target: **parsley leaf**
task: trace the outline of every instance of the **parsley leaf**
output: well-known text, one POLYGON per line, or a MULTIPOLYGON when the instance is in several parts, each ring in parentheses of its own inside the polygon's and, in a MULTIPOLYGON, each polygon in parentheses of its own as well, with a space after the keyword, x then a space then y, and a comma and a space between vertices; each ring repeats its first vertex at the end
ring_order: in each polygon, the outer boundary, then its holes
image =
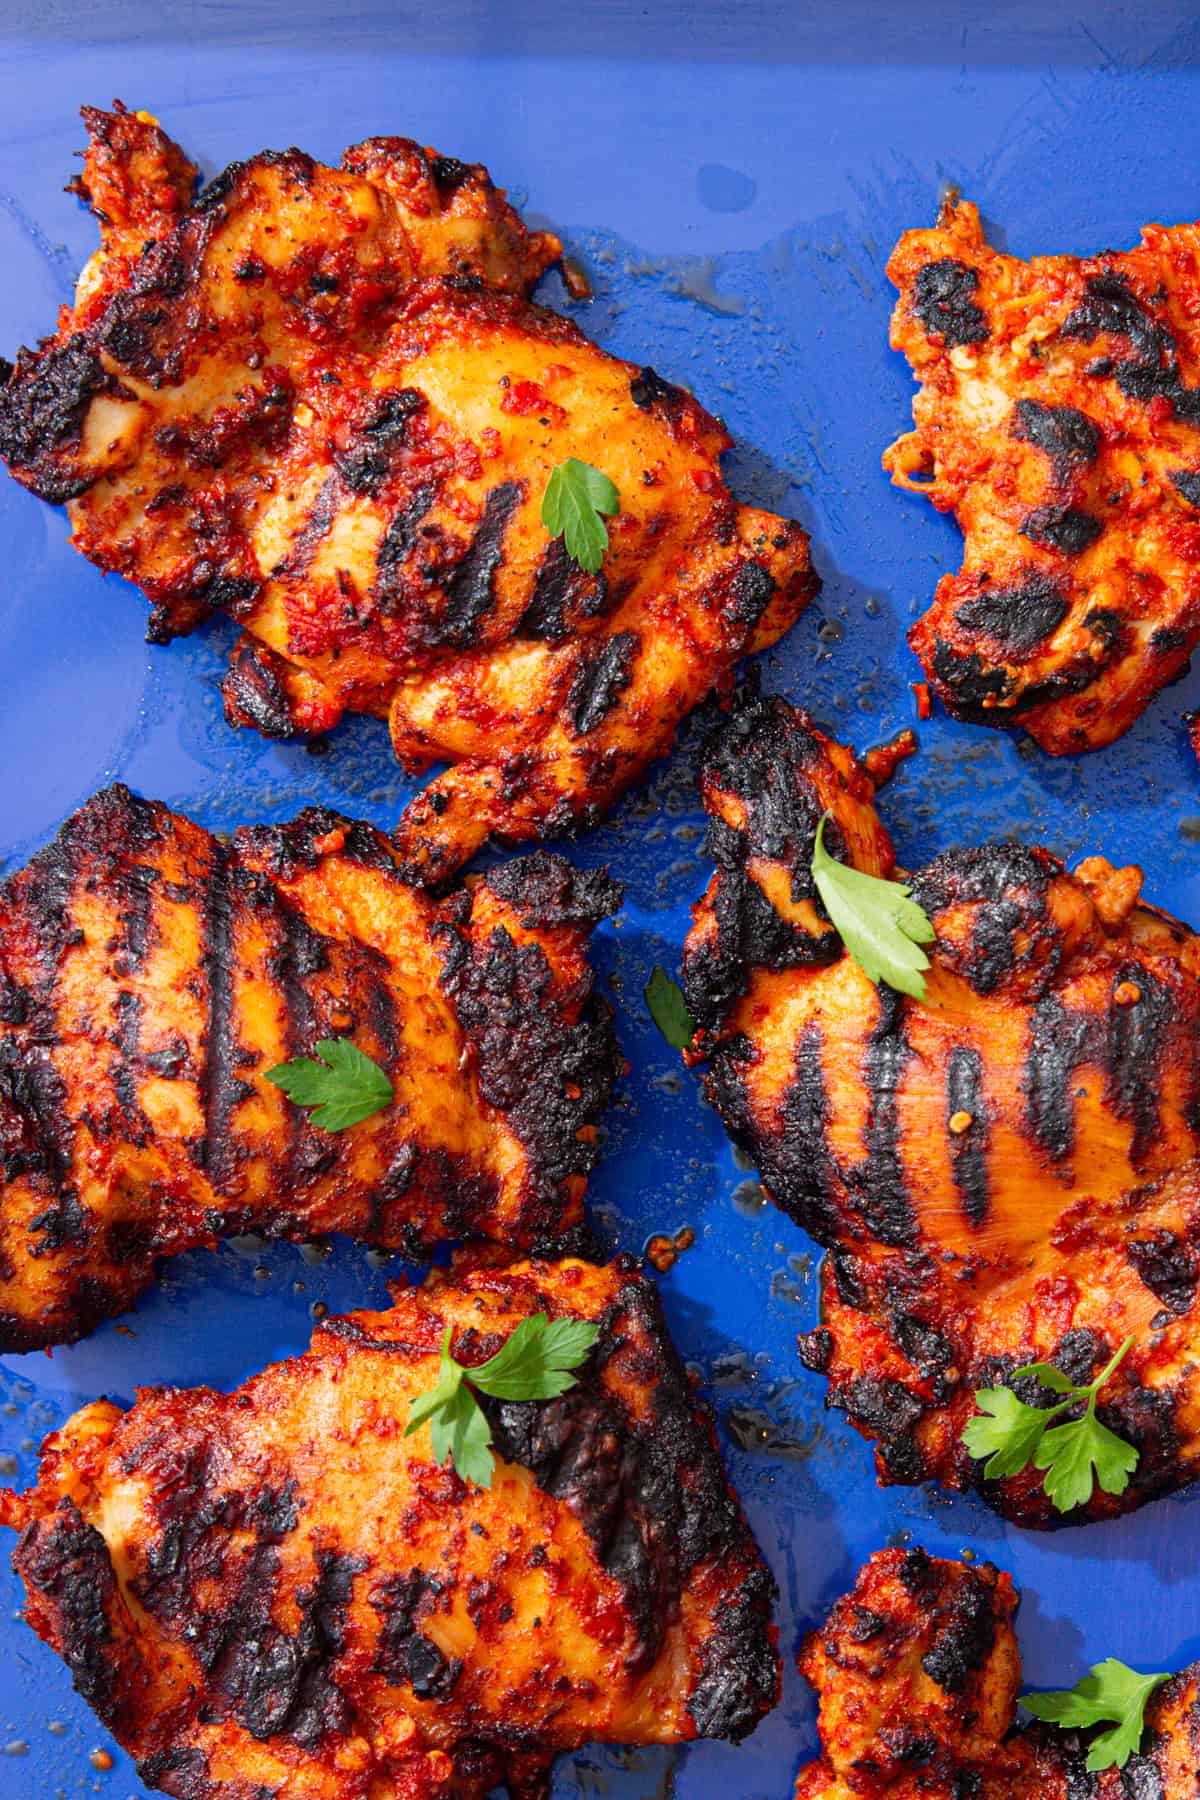
POLYGON ((467 1387, 460 1385, 449 1400, 430 1417, 431 1443, 435 1462, 441 1467, 449 1459, 462 1478, 490 1490, 494 1464, 491 1429, 486 1416, 467 1387))
POLYGON ((886 981, 889 986, 920 1000, 925 998, 924 970, 929 967, 929 958, 919 945, 935 940, 934 928, 922 908, 909 898, 911 890, 901 883, 866 874, 834 859, 824 848, 823 833, 827 812, 818 825, 811 867, 814 881, 827 913, 849 953, 873 982, 886 981))
POLYGON ((644 997, 652 1019, 667 1043, 678 1050, 686 1049, 691 1043, 696 1030, 695 1023, 688 1009, 680 986, 669 977, 661 967, 656 965, 644 990, 644 997))
POLYGON ((470 1368, 457 1362, 450 1352, 452 1328, 447 1326, 441 1349, 437 1384, 412 1400, 404 1436, 409 1436, 428 1420, 434 1461, 441 1467, 448 1459, 462 1477, 485 1489, 491 1486, 494 1461, 490 1425, 471 1388, 500 1399, 521 1401, 557 1397, 575 1385, 573 1370, 583 1363, 598 1337, 598 1326, 575 1318, 550 1321, 544 1312, 522 1320, 500 1350, 483 1363, 470 1368))
POLYGON ((392 1084, 382 1069, 348 1039, 325 1039, 316 1045, 317 1060, 303 1056, 265 1071, 265 1079, 281 1089, 295 1104, 310 1109, 310 1122, 325 1131, 336 1132, 358 1123, 390 1104, 394 1097, 392 1084))
POLYGON ((1092 1402, 1082 1418, 1048 1429, 1032 1461, 1046 1474, 1044 1489, 1058 1511, 1067 1512, 1090 1501, 1096 1482, 1108 1494, 1118 1495, 1124 1492, 1140 1458, 1136 1449, 1097 1420, 1092 1402))
POLYGON ((515 1400, 556 1397, 575 1385, 575 1376, 569 1372, 581 1364, 597 1338, 598 1328, 589 1322, 573 1319, 550 1321, 544 1312, 523 1320, 500 1350, 489 1360, 464 1372, 471 1385, 496 1398, 515 1400))
POLYGON ((609 540, 603 516, 615 516, 620 510, 619 490, 608 477, 590 465, 574 458, 569 458, 551 472, 542 500, 541 513, 542 522, 552 537, 563 537, 567 553, 585 572, 594 573, 600 569, 609 540))
POLYGON ((1020 1472, 1031 1463, 1045 1474, 1044 1490, 1058 1512, 1068 1512, 1091 1501, 1096 1483, 1108 1494, 1123 1494, 1140 1458, 1138 1450, 1103 1424, 1096 1416, 1097 1396, 1127 1354, 1135 1338, 1129 1336, 1092 1383, 1077 1387, 1055 1366, 1037 1362, 1015 1371, 1011 1379, 1032 1376, 1063 1398, 1049 1408, 1029 1407, 1007 1387, 976 1390, 975 1400, 980 1412, 962 1430, 963 1442, 973 1459, 989 1458, 983 1472, 989 1479, 1003 1479, 1020 1472), (1080 1417, 1054 1426, 1053 1421, 1080 1402, 1086 1408, 1080 1417))
POLYGON ((1099 1723, 1113 1722, 1113 1728, 1098 1735, 1091 1744, 1086 1767, 1093 1774, 1114 1765, 1121 1769, 1140 1746, 1146 1705, 1153 1692, 1171 1677, 1165 1674, 1142 1675, 1111 1657, 1092 1668, 1090 1675, 1080 1680, 1072 1690, 1022 1695, 1020 1703, 1037 1718, 1064 1729, 1086 1728, 1099 1723))
POLYGON ((983 1472, 988 1479, 1002 1479, 1013 1475, 1025 1468, 1040 1445, 1046 1429, 1047 1415, 1044 1410, 1025 1405, 1008 1387, 976 1390, 975 1401, 981 1412, 969 1421, 963 1432, 963 1440, 972 1457, 978 1460, 990 1457, 983 1472))

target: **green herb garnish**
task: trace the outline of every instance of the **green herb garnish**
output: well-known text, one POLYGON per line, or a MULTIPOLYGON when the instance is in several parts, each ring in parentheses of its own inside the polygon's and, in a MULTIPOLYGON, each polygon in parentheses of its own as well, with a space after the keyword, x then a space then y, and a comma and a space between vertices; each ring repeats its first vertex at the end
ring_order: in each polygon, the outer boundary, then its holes
POLYGON ((1046 1363, 1036 1363, 1015 1371, 1010 1381, 1031 1375, 1063 1398, 1047 1409, 1027 1406, 1007 1387, 976 1390, 975 1400, 981 1412, 963 1430, 963 1441, 974 1459, 990 1458, 983 1472, 989 1478, 1001 1479, 1017 1474, 1031 1462, 1045 1473, 1044 1490, 1057 1510, 1064 1513, 1091 1501, 1096 1481, 1107 1494, 1123 1494, 1140 1458, 1138 1450, 1102 1424, 1096 1416, 1097 1396, 1127 1354, 1135 1338, 1129 1336, 1093 1383, 1077 1387, 1060 1370, 1046 1363), (1086 1403, 1083 1416, 1052 1428, 1052 1420, 1078 1403, 1086 1403))
POLYGON ((392 1084, 382 1069, 348 1039, 327 1039, 316 1045, 317 1060, 302 1056, 274 1067, 265 1072, 265 1079, 281 1089, 296 1105, 310 1109, 309 1122, 328 1132, 341 1131, 365 1119, 390 1104, 394 1097, 392 1084))
POLYGON ((615 516, 620 510, 619 490, 608 477, 590 465, 571 457, 552 471, 543 496, 541 510, 542 522, 552 537, 562 537, 568 555, 586 572, 595 574, 600 568, 610 540, 603 516, 615 516))
POLYGON ((929 958, 919 946, 934 941, 935 931, 923 909, 908 897, 912 890, 902 883, 866 874, 834 859, 824 848, 823 833, 827 812, 818 825, 811 867, 816 887, 829 917, 849 953, 873 982, 885 981, 891 987, 922 1001, 926 995, 923 971, 929 967, 929 958))
POLYGON ((1037 1718, 1064 1729, 1084 1728, 1111 1721, 1113 1728, 1098 1735, 1091 1744, 1086 1762, 1087 1771, 1095 1773, 1112 1766, 1122 1768, 1139 1748, 1144 1728, 1144 1714, 1149 1697, 1170 1677, 1165 1674, 1142 1675, 1111 1657, 1098 1665, 1071 1690, 1022 1695, 1020 1704, 1037 1718))
POLYGON ((485 1489, 491 1487, 494 1459, 490 1425, 471 1388, 503 1400, 523 1401, 558 1397, 577 1383, 572 1371, 582 1363, 598 1337, 598 1326, 572 1318, 550 1322, 544 1312, 523 1320, 500 1350, 483 1364, 468 1368, 450 1354, 452 1327, 447 1327, 441 1348, 440 1374, 435 1386, 413 1399, 404 1436, 409 1436, 428 1420, 434 1458, 439 1467, 448 1459, 462 1477, 485 1489))
POLYGON ((652 1019, 666 1042, 676 1049, 685 1049, 691 1044, 696 1028, 680 986, 668 976, 660 966, 656 966, 644 990, 644 997, 652 1019))

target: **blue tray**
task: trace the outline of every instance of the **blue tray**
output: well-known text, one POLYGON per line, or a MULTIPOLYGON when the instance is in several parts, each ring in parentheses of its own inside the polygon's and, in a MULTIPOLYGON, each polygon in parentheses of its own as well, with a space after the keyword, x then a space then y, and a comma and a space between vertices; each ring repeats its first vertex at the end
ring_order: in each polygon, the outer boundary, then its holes
MULTIPOLYGON (((634 6, 442 5, 437 22, 405 20, 390 0, 370 0, 332 20, 309 0, 228 8, 147 0, 0 10, 5 55, 0 130, 0 349, 43 333, 94 243, 93 224, 61 190, 82 137, 76 106, 120 97, 155 111, 208 173, 258 148, 296 143, 328 159, 368 132, 401 132, 486 163, 535 219, 550 219, 594 275, 595 301, 574 309, 554 274, 543 291, 607 346, 689 384, 737 437, 729 472, 740 496, 798 514, 810 528, 826 590, 762 673, 860 749, 914 721, 906 627, 960 551, 954 527, 886 483, 878 456, 909 418, 910 374, 885 343, 891 295, 882 267, 900 230, 932 220, 945 181, 981 203, 995 237, 1018 253, 1128 245, 1146 220, 1196 217, 1200 132, 1194 7, 1091 5, 1086 25, 1051 6, 1000 4, 970 29, 946 6, 888 10, 856 0, 815 15, 781 3, 634 6)), ((627 905, 598 946, 633 1070, 611 1115, 593 1202, 613 1244, 639 1251, 651 1233, 693 1226, 697 1241, 663 1280, 671 1326, 716 1398, 730 1470, 780 1584, 779 1627, 788 1670, 782 1706, 740 1750, 706 1744, 678 1752, 589 1750, 558 1765, 555 1796, 783 1799, 815 1743, 812 1701, 791 1665, 797 1642, 872 1549, 910 1534, 938 1552, 972 1547, 1013 1570, 1025 1595, 1020 1638, 1031 1681, 1068 1684, 1103 1654, 1166 1669, 1200 1654, 1200 1497, 1163 1502, 1126 1521, 1038 1538, 1006 1527, 976 1501, 874 1486, 869 1448, 823 1405, 824 1383, 800 1370, 793 1339, 816 1318, 814 1246, 769 1207, 648 1019, 640 993, 655 961, 676 967, 689 904, 704 883, 692 740, 573 855, 612 866, 627 885, 627 905)), ((351 720, 320 756, 225 729, 217 690, 229 634, 221 625, 164 651, 144 647, 144 601, 69 549, 64 518, 0 477, 0 853, 18 864, 91 792, 116 776, 217 828, 287 816, 314 799, 389 824, 407 796, 378 723, 351 720)), ((1011 737, 934 719, 882 800, 909 866, 945 847, 1017 832, 1072 857, 1091 851, 1144 864, 1155 901, 1200 918, 1200 779, 1180 718, 1200 697, 1195 678, 1164 694, 1123 742, 1084 760, 1052 762, 1011 737)), ((0 1360, 0 1471, 27 1483, 44 1433, 101 1392, 128 1401, 138 1383, 232 1383, 307 1342, 313 1306, 385 1305, 387 1272, 342 1241, 329 1254, 239 1246, 177 1259, 128 1320, 67 1351, 0 1360)), ((87 1759, 105 1741, 58 1660, 17 1621, 19 1585, 0 1572, 0 1794, 26 1800, 93 1789, 119 1799, 144 1793, 126 1757, 102 1776, 87 1759)))

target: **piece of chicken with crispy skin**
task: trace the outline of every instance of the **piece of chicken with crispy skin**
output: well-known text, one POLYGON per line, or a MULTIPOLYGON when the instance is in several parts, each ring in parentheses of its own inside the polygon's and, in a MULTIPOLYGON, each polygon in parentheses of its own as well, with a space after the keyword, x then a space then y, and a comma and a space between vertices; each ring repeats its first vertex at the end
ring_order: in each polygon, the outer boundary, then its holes
POLYGON ((724 1473, 713 1430, 667 1333, 656 1288, 624 1258, 602 1269, 580 1261, 470 1264, 397 1294, 392 1310, 325 1320, 306 1354, 267 1369, 235 1392, 144 1390, 128 1413, 103 1400, 80 1411, 43 1446, 39 1485, 24 1495, 0 1489, 0 1521, 21 1531, 14 1562, 26 1585, 28 1622, 66 1660, 78 1689, 137 1762, 144 1782, 184 1800, 479 1800, 501 1781, 524 1800, 544 1796, 552 1756, 592 1741, 649 1744, 746 1735, 778 1700, 779 1666, 769 1612, 774 1587, 724 1473), (468 1366, 488 1359, 522 1321, 537 1313, 593 1321, 600 1333, 572 1389, 556 1400, 482 1401, 498 1455, 488 1491, 433 1462, 428 1427, 404 1436, 412 1399, 438 1382, 439 1349, 449 1326, 453 1355, 468 1366))
POLYGON ((1020 260, 988 246, 975 205, 951 198, 934 229, 905 233, 887 269, 900 294, 892 320, 891 345, 905 353, 921 386, 914 403, 915 430, 899 439, 883 458, 894 480, 955 515, 967 538, 961 572, 942 576, 932 604, 909 638, 940 698, 954 715, 987 725, 1021 724, 1045 750, 1057 755, 1100 747, 1121 736, 1160 690, 1186 669, 1200 631, 1200 225, 1147 226, 1137 249, 1084 259, 1059 255, 1020 260))
POLYGON ((1091 1733, 1065 1732, 1033 1722, 1013 1730, 1022 1670, 1013 1623, 1018 1602, 1010 1576, 989 1565, 930 1558, 921 1548, 878 1552, 860 1570, 853 1590, 837 1601, 824 1625, 807 1638, 800 1656, 800 1669, 818 1693, 822 1759, 801 1771, 794 1800, 1024 1800, 1125 1800, 1134 1795, 1164 1800, 1194 1800, 1200 1755, 1200 1664, 1184 1671, 1150 1697, 1142 1746, 1124 1768, 1090 1773, 1085 1766, 1091 1733))
POLYGON ((586 950, 590 929, 619 903, 619 891, 604 873, 583 874, 544 852, 510 863, 438 902, 401 880, 386 836, 320 808, 286 825, 244 829, 227 845, 187 820, 116 786, 91 800, 29 864, 0 884, 0 1347, 16 1351, 73 1339, 129 1305, 152 1277, 155 1258, 247 1231, 301 1239, 336 1230, 417 1256, 439 1240, 486 1236, 514 1249, 578 1244, 598 1119, 620 1066, 608 1005, 595 995, 586 950), (392 1082, 394 1102, 346 1131, 322 1131, 267 1078, 265 1072, 334 1038, 352 1040, 392 1082))
POLYGON ((224 690, 229 719, 276 736, 326 731, 348 709, 387 717, 396 754, 410 770, 453 764, 407 811, 398 838, 411 873, 441 883, 493 833, 521 842, 589 826, 671 742, 680 721, 748 651, 776 641, 817 590, 800 526, 733 501, 719 471, 728 433, 684 391, 595 347, 574 325, 524 298, 560 245, 547 234, 528 234, 485 173, 398 139, 370 139, 330 169, 297 151, 266 154, 226 171, 180 214, 159 128, 123 114, 94 116, 83 190, 116 219, 56 337, 22 353, 0 392, 0 451, 13 475, 43 498, 68 503, 75 545, 92 561, 137 583, 152 603, 151 640, 164 642, 222 611, 243 627, 224 690), (541 504, 551 472, 572 457, 606 474, 621 496, 601 570, 586 574, 542 525, 541 504), (130 263, 130 235, 144 223, 119 178, 140 156, 165 165, 144 254, 130 263))
MULTIPOLYGON (((713 746, 703 776, 715 871, 685 947, 684 980, 707 1091, 731 1133, 752 1155, 774 1200, 830 1250, 822 1275, 822 1325, 802 1340, 803 1359, 830 1379, 830 1401, 876 1444, 881 1479, 977 1487, 1005 1515, 1027 1525, 1059 1524, 1036 1471, 989 1484, 961 1441, 977 1389, 999 1384, 1024 1364, 1046 1359, 1085 1384, 1132 1333, 1133 1348, 1102 1396, 1101 1416, 1141 1453, 1125 1496, 1094 1495, 1087 1517, 1130 1509, 1200 1474, 1197 1278, 1200 1256, 1200 942, 1190 929, 1140 901, 1141 874, 1091 857, 1070 874, 1048 851, 1013 844, 949 851, 906 880, 936 929, 923 1002, 871 983, 828 923, 810 874, 817 819, 827 810, 826 844, 833 855, 874 876, 898 874, 864 769, 781 699, 742 708, 713 746)), ((1017 1386, 1030 1404, 1048 1404, 1034 1379, 1017 1386)))

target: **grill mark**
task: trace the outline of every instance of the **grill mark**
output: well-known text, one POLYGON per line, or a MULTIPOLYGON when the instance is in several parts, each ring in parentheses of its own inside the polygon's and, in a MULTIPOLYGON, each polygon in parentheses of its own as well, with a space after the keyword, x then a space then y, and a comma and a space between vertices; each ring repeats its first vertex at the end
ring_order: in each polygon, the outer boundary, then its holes
MULTIPOLYGON (((64 951, 75 938, 73 898, 79 881, 80 862, 87 849, 81 830, 65 827, 36 866, 32 865, 24 903, 37 940, 37 982, 31 994, 21 993, 22 1020, 51 1041, 56 1038, 59 1015, 58 987, 64 951)), ((35 1142, 27 1166, 60 1191, 60 1204, 70 1203, 78 1210, 74 1184, 67 1188, 75 1130, 66 1086, 53 1066, 49 1045, 25 1038, 17 1055, 17 1067, 9 1074, 0 1065, 0 1091, 6 1091, 21 1114, 33 1122, 35 1142)))
POLYGON ((1170 471, 1170 480, 1175 489, 1189 505, 1200 508, 1200 471, 1184 470, 1170 471))
POLYGON ((640 637, 636 632, 628 631, 615 634, 606 640, 597 652, 587 654, 577 667, 568 697, 568 706, 574 735, 582 737, 597 729, 618 701, 620 694, 630 685, 634 660, 640 647, 640 637))
POLYGON ((1062 1162, 1073 1151, 1075 1139, 1074 1104, 1070 1089, 1076 1067, 1086 1054, 1090 1020, 1068 1011, 1053 994, 1040 1000, 1031 1018, 1029 1042, 1021 1084, 1026 1100, 1026 1123, 1033 1140, 1056 1162, 1062 1162))
POLYGON ((603 573, 589 575, 568 556, 563 539, 557 538, 550 541, 539 565, 531 599, 516 628, 515 635, 560 644, 570 633, 569 615, 574 611, 582 618, 597 617, 606 611, 610 598, 608 583, 603 573))
MULTIPOLYGON (((780 1178, 778 1182, 779 1196, 813 1235, 826 1242, 837 1238, 840 1214, 841 1184, 829 1147, 828 1132, 829 1107, 824 1074, 825 1035, 819 1023, 811 1022, 805 1025, 796 1048, 792 1078, 781 1108, 783 1137, 778 1159, 780 1178)), ((763 1171, 773 1178, 773 1168, 763 1171)))
MULTIPOLYGON (((143 997, 129 986, 118 986, 114 1005, 116 1027, 111 1039, 114 1051, 110 1072, 114 1095, 127 1120, 127 1128, 135 1141, 144 1142, 149 1130, 139 1103, 139 1078, 141 1070, 141 1024, 144 1011, 143 997)), ((121 914, 122 933, 120 947, 113 959, 112 972, 118 983, 143 970, 148 956, 151 938, 151 904, 154 884, 160 879, 160 871, 152 865, 129 863, 119 872, 113 889, 121 914)))
POLYGON ((14 1180, 26 1173, 42 1178, 45 1187, 57 1189, 66 1199, 66 1187, 73 1123, 69 1115, 67 1090, 51 1064, 49 1048, 5 1035, 0 1037, 0 1108, 11 1108, 18 1124, 13 1142, 6 1139, 0 1146, 0 1172, 5 1180, 14 1180))
POLYGON ((212 841, 210 870, 203 892, 204 939, 203 958, 208 1000, 204 1044, 204 1066, 201 1087, 204 1133, 198 1160, 215 1191, 221 1192, 234 1166, 229 1139, 231 1114, 237 1085, 234 1067, 235 1049, 232 1037, 233 1009, 233 896, 231 851, 217 839, 212 841))
POLYGON ((36 957, 39 980, 34 990, 35 1004, 44 1014, 47 1030, 55 1029, 58 1017, 57 989, 65 949, 73 942, 83 942, 83 934, 74 925, 74 895, 79 882, 81 858, 88 852, 81 827, 72 819, 36 865, 30 865, 25 899, 37 939, 36 957))
POLYGON ((478 642, 478 625, 495 605, 494 577, 503 557, 505 529, 525 494, 524 483, 512 481, 501 484, 488 493, 480 523, 462 559, 446 584, 446 606, 430 632, 429 643, 436 647, 467 648, 478 642))
POLYGON ((386 1071, 394 1075, 400 1059, 401 1049, 394 998, 387 981, 387 963, 385 958, 372 951, 369 958, 371 966, 367 987, 367 1026, 375 1040, 379 1055, 378 1059, 386 1071))
POLYGON ((376 555, 376 577, 372 590, 372 597, 385 614, 395 610, 402 593, 401 569, 415 546, 417 529, 432 507, 438 491, 437 483, 431 482, 419 485, 391 518, 380 542, 376 555))
POLYGON ((141 1023, 144 1007, 142 996, 133 990, 122 988, 117 995, 115 1005, 117 1027, 113 1041, 115 1052, 111 1077, 117 1102, 126 1115, 131 1135, 140 1140, 148 1128, 141 1111, 138 1095, 138 1075, 140 1068, 141 1023))
POLYGON ((339 481, 336 474, 331 474, 324 481, 303 526, 285 556, 270 572, 275 579, 294 579, 306 573, 314 560, 319 545, 330 532, 338 511, 339 481))
POLYGON ((957 1113, 968 1112, 973 1122, 964 1134, 949 1134, 953 1177, 971 1226, 978 1227, 985 1223, 990 1203, 988 1160, 989 1137, 982 1090, 982 1057, 977 1050, 957 1044, 951 1052, 947 1075, 946 1122, 957 1113))
POLYGON ((864 1058, 862 1078, 871 1100, 870 1120, 866 1133, 866 1159, 853 1174, 859 1211, 871 1232, 889 1246, 906 1246, 915 1243, 916 1229, 899 1149, 898 1089, 912 1052, 904 1028, 905 1013, 903 997, 885 986, 879 987, 880 1017, 870 1036, 864 1058))
POLYGON ((123 935, 121 973, 141 973, 149 951, 153 890, 161 878, 161 871, 153 865, 130 863, 116 882, 116 895, 122 910, 123 935))
POLYGON ((1129 1156, 1134 1166, 1140 1169, 1158 1134, 1160 1122, 1160 1092, 1159 1071, 1166 1048, 1166 1037, 1174 1017, 1168 993, 1148 971, 1136 964, 1120 970, 1114 979, 1114 988, 1123 981, 1136 983, 1142 997, 1133 1005, 1121 1006, 1113 1002, 1109 1010, 1104 1059, 1106 1087, 1105 1100, 1117 1116, 1130 1122, 1134 1131, 1129 1156))
MULTIPOLYGON (((327 944, 286 901, 279 900, 277 917, 282 941, 272 961, 272 973, 276 981, 284 1012, 284 1040, 288 1059, 312 1053, 317 1035, 317 1015, 306 980, 329 965, 327 944)), ((281 1197, 292 1198, 297 1174, 308 1164, 302 1148, 315 1131, 300 1106, 286 1104, 286 1138, 279 1178, 281 1197)))

